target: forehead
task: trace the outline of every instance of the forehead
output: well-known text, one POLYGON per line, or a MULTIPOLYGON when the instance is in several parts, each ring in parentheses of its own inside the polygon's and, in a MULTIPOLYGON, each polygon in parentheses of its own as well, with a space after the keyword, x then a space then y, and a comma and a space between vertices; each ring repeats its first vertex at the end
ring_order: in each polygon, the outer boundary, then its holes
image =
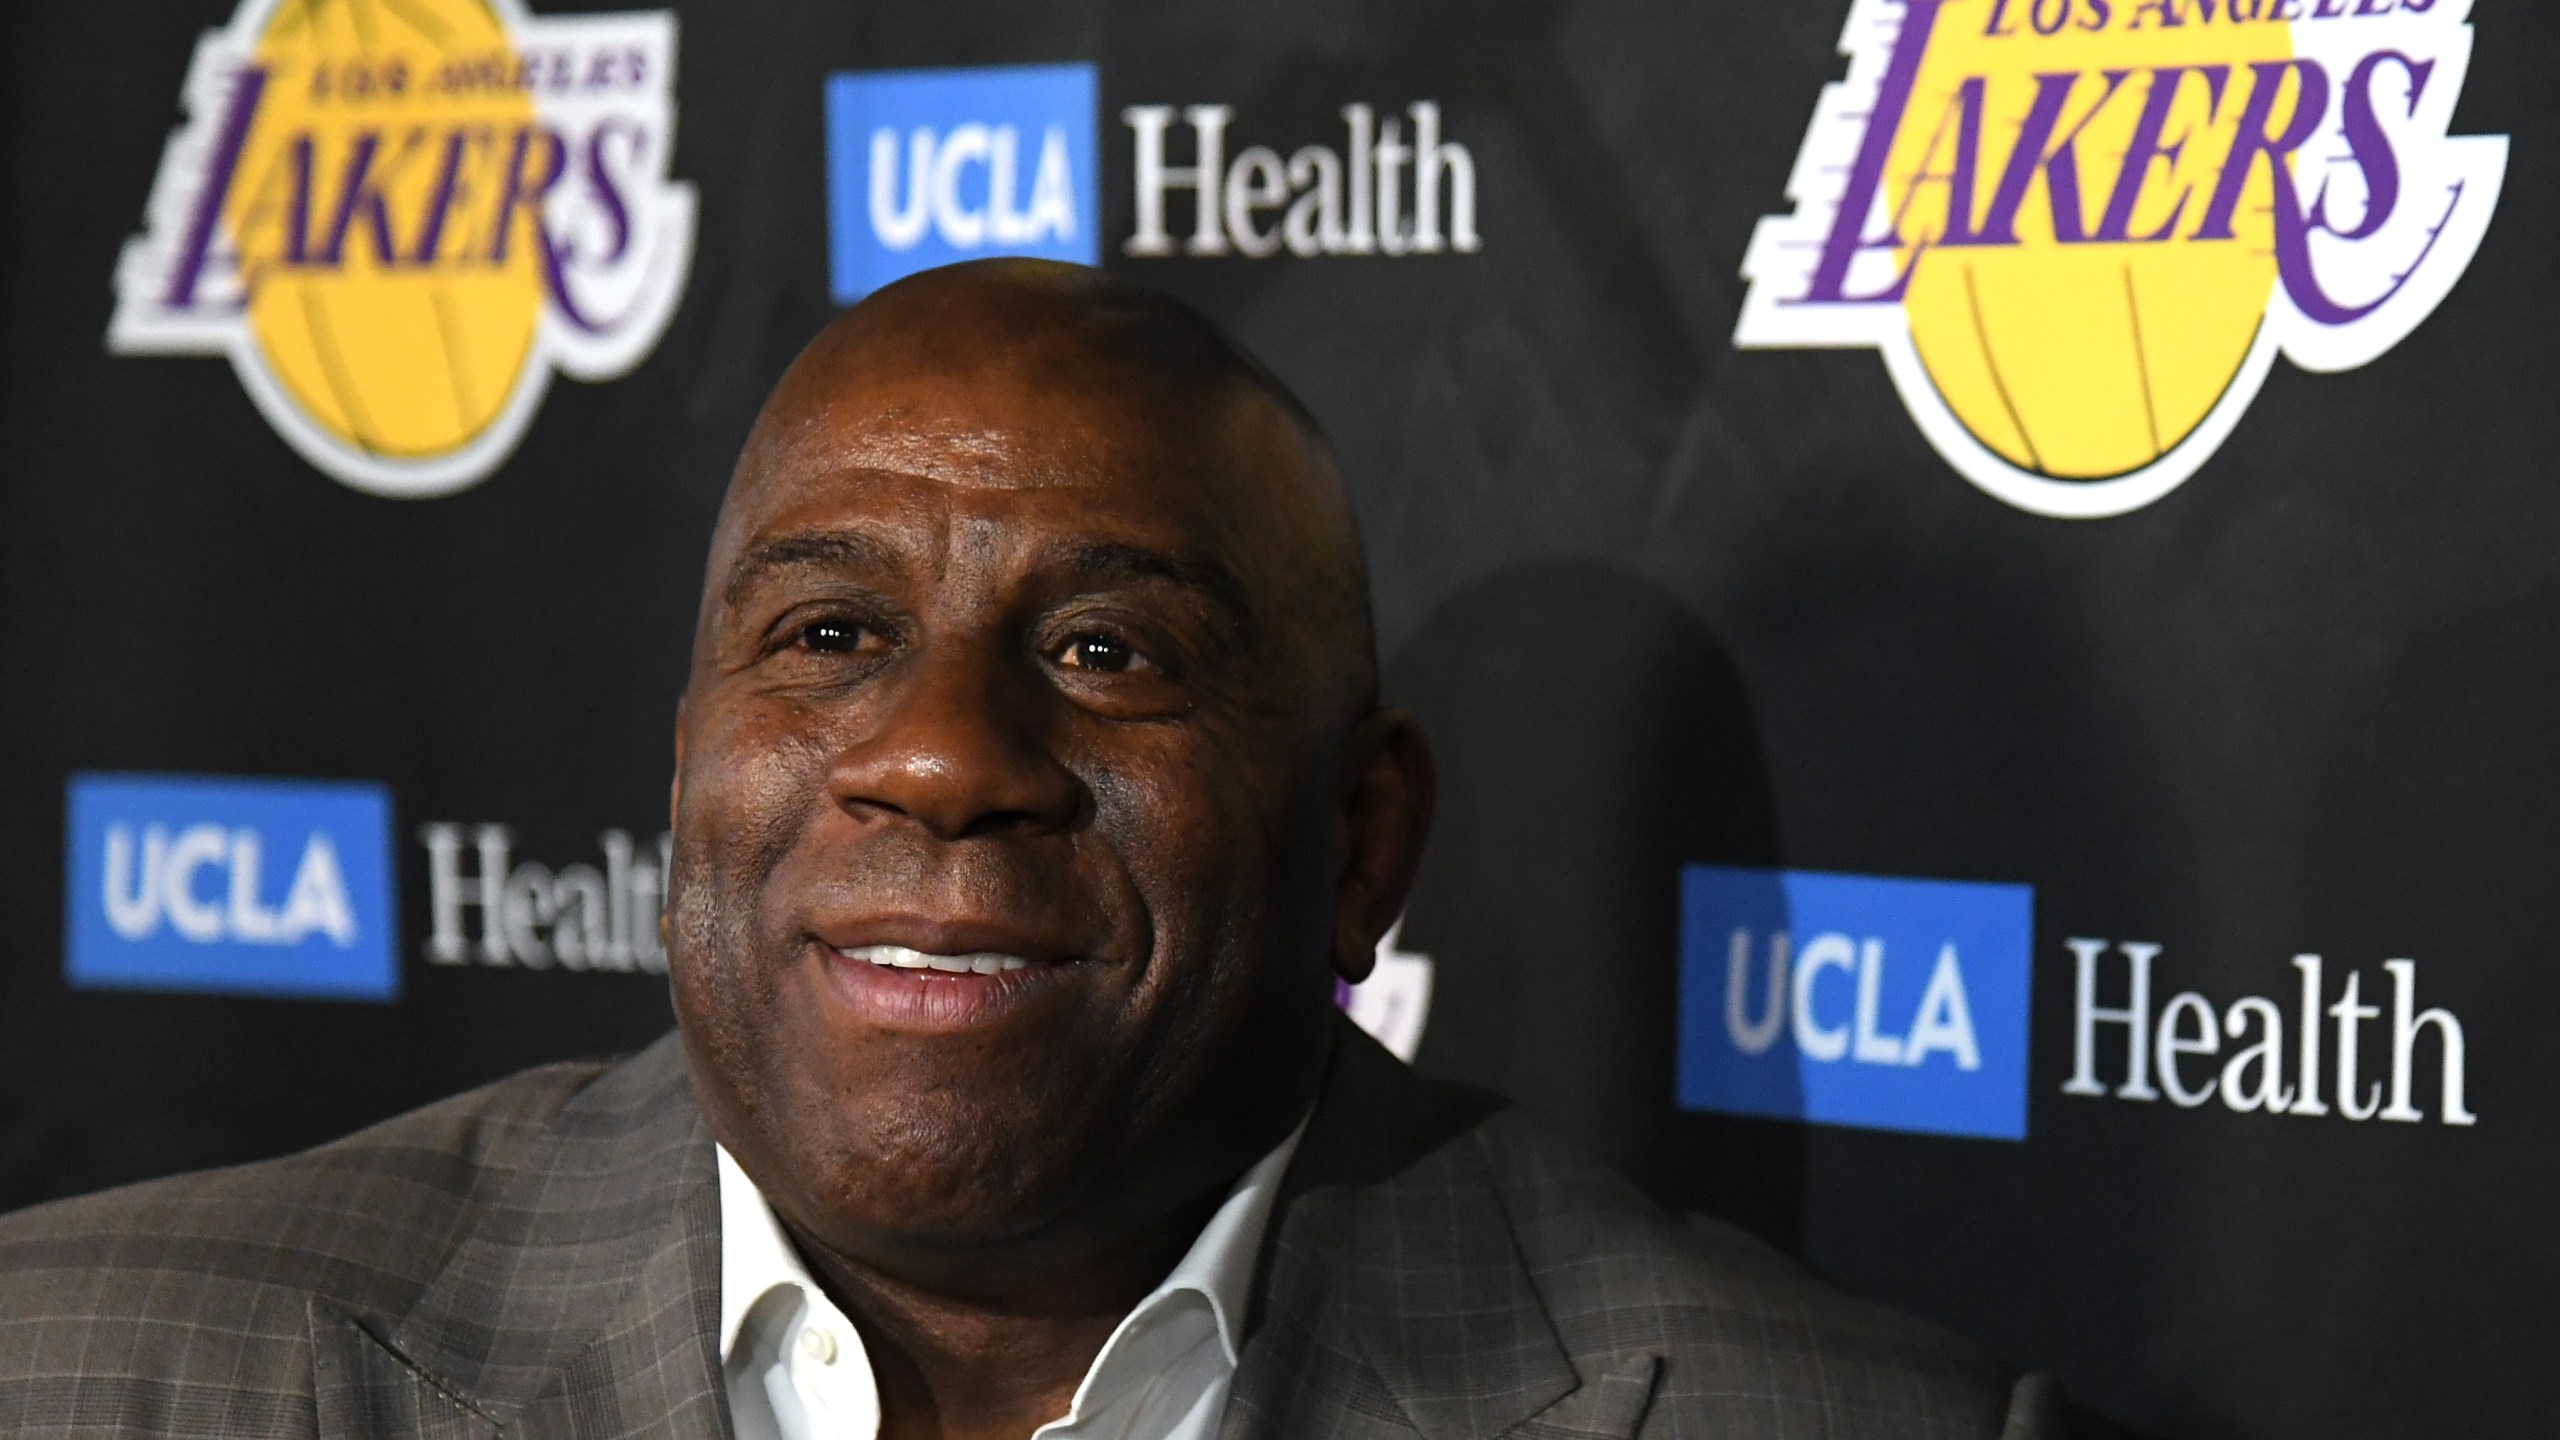
POLYGON ((1151 538, 1243 557, 1266 483, 1237 397, 1133 384, 1107 373, 1074 375, 1054 364, 897 373, 855 373, 823 386, 787 391, 760 424, 723 511, 721 552, 789 531, 864 521, 934 526, 987 522, 1013 528, 1023 543, 1107 533, 1151 538))

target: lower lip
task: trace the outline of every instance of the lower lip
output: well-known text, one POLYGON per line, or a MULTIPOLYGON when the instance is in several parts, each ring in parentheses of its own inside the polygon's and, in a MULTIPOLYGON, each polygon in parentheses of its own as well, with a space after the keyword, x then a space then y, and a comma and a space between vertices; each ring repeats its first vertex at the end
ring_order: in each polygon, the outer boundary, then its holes
POLYGON ((1056 990, 1079 966, 1073 961, 1035 963, 1025 968, 991 974, 963 973, 884 966, 846 956, 829 945, 814 946, 834 989, 865 1020, 882 1028, 925 1033, 961 1032, 998 1023, 1056 990))

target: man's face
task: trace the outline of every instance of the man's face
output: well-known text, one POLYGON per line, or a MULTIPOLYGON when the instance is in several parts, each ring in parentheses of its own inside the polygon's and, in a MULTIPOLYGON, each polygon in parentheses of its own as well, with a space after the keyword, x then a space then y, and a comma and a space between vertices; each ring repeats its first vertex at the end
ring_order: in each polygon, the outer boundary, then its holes
POLYGON ((1038 366, 954 375, 855 374, 763 451, 723 514, 681 727, 671 925, 677 1006, 711 1123, 789 1220, 838 1253, 864 1258, 994 1242, 1089 1244, 1218 1183, 1277 1140, 1307 1104, 1324 1048, 1341 840, 1334 716, 1310 716, 1307 648, 1289 625, 1276 517, 1249 501, 1253 466, 1277 463, 1280 418, 1254 396, 1183 406, 1106 376, 1066 384, 1038 366))

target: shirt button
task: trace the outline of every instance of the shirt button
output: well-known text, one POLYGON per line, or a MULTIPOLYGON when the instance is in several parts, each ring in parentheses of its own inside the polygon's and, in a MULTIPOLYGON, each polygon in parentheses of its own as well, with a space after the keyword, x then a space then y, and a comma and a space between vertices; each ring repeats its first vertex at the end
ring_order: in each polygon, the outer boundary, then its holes
POLYGON ((838 1350, 837 1342, 829 1331, 815 1326, 803 1328, 799 1341, 801 1350, 812 1359, 823 1365, 834 1363, 838 1350))

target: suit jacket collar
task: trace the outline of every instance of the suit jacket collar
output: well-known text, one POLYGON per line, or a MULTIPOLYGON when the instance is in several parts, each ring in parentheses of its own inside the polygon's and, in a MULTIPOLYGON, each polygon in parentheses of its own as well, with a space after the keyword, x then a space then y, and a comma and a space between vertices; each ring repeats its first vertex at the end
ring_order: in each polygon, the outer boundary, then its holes
POLYGON ((1517 1431, 1545 1436, 1624 1436, 1639 1418, 1654 1375, 1655 1359, 1643 1355, 1602 1375, 1582 1376, 1554 1328, 1515 1237, 1486 1153, 1473 1133, 1503 1102, 1482 1092, 1425 1081, 1344 1020, 1313 1121, 1284 1188, 1266 1252, 1256 1316, 1222 1433, 1226 1440, 1316 1434, 1418 1434, 1426 1440, 1483 1440, 1517 1431))
MULTIPOLYGON (((350 1315, 314 1305, 325 1433, 615 1437, 728 1435, 730 1426, 718 1353, 720 1246, 716 1161, 675 1036, 668 1037, 575 1095, 516 1168, 486 1171, 472 1223, 419 1301, 400 1316, 350 1315)), ((1264 1244, 1255 1300, 1222 1434, 1225 1440, 1321 1434, 1419 1435, 1425 1440, 1627 1436, 1641 1415, 1656 1363, 1648 1356, 1598 1375, 1580 1375, 1538 1295, 1475 1128, 1502 1104, 1492 1096, 1422 1080, 1344 1020, 1315 1114, 1285 1180, 1264 1244)))
POLYGON ((490 1194, 475 1197, 475 1224, 456 1243, 442 1272, 407 1313, 367 1326, 424 1383, 513 1436, 701 1436, 727 1433, 726 1397, 717 1355, 719 1233, 715 1154, 690 1086, 676 1037, 670 1036, 588 1085, 553 1117, 519 1169, 489 1174, 490 1194))

